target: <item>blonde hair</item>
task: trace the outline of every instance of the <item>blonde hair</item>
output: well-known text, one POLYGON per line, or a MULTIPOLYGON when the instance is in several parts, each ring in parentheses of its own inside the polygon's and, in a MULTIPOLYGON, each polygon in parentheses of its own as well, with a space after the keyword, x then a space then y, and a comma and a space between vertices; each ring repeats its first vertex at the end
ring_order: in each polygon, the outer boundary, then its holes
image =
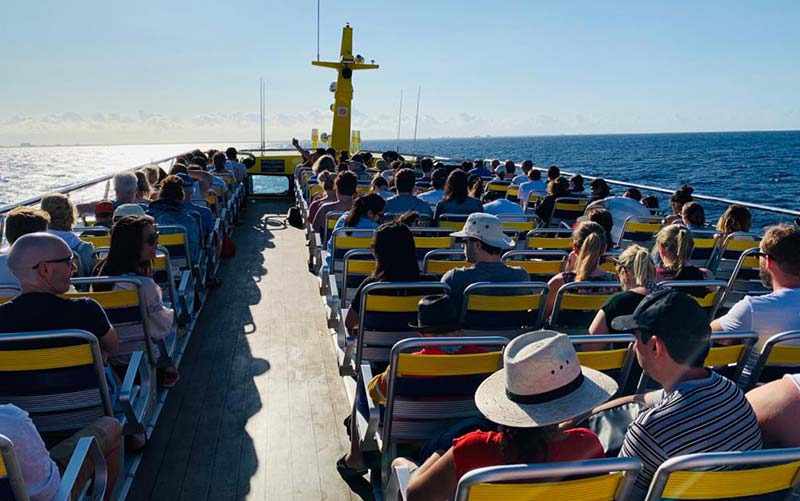
POLYGON ((656 246, 663 246, 664 248, 666 257, 672 261, 672 270, 674 274, 679 274, 688 263, 694 248, 694 241, 690 230, 686 226, 676 224, 667 226, 661 229, 656 237, 656 246))
POLYGON ((59 193, 53 193, 44 196, 41 201, 41 209, 50 215, 50 221, 49 228, 61 231, 68 231, 72 230, 77 217, 75 208, 67 196, 59 193))
POLYGON ((650 253, 646 248, 639 245, 631 245, 623 251, 616 260, 619 267, 624 268, 634 279, 635 286, 645 286, 655 280, 655 267, 651 258, 650 253))
POLYGON ((607 248, 607 243, 604 228, 597 223, 589 221, 584 221, 579 224, 574 231, 573 236, 573 245, 578 248, 578 253, 575 268, 575 281, 582 281, 588 279, 591 275, 599 266, 601 257, 605 252, 607 248))
POLYGON ((724 234, 728 234, 741 231, 746 232, 750 231, 752 224, 752 218, 749 210, 744 206, 735 204, 728 207, 724 213, 720 217, 717 224, 716 229, 724 234))

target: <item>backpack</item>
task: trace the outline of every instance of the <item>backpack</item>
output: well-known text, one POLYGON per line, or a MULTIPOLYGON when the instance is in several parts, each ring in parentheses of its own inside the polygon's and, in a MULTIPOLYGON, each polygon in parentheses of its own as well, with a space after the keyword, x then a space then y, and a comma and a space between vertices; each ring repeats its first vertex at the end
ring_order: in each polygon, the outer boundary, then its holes
POLYGON ((305 223, 304 223, 300 208, 296 205, 290 208, 288 212, 287 219, 287 223, 293 227, 300 229, 305 229, 305 223))

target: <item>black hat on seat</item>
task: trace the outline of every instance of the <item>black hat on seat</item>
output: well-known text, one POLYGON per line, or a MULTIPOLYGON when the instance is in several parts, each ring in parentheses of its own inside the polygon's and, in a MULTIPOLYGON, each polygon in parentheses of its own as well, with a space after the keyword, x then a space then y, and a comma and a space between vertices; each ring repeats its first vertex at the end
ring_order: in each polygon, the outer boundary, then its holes
POLYGON ((416 324, 410 322, 408 326, 421 332, 436 333, 448 332, 460 329, 459 315, 455 305, 449 295, 431 295, 422 298, 418 304, 418 320, 416 324))

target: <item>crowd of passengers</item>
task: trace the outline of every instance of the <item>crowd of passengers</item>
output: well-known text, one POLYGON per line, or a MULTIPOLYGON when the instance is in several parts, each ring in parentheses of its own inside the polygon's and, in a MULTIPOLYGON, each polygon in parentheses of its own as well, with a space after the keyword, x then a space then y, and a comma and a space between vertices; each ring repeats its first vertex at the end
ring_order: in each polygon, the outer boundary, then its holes
MULTIPOLYGON (((220 205, 237 189, 244 189, 248 166, 237 161, 237 150, 231 147, 224 152, 196 150, 178 157, 168 172, 155 165, 139 171, 118 173, 112 181, 116 198, 75 205, 65 194, 44 195, 39 208, 19 207, 9 212, 5 220, 5 238, 9 246, 0 252, 0 310, 0 333, 14 333, 74 329, 86 330, 97 338, 111 389, 119 386, 131 355, 118 354, 120 340, 103 307, 91 297, 70 298, 60 296, 76 290, 69 280, 75 276, 134 277, 141 284, 154 350, 158 349, 156 342, 169 336, 173 330, 175 311, 164 303, 161 288, 153 279, 152 261, 156 256, 160 225, 180 225, 185 228, 191 261, 195 264, 206 237, 210 238, 216 216, 209 207, 208 196, 213 193, 220 205), (104 257, 95 260, 95 246, 80 239, 82 232, 93 229, 75 225, 82 218, 95 226, 109 229, 110 245, 104 257)), ((121 423, 113 417, 102 417, 69 437, 40 435, 26 411, 12 404, 0 403, 0 434, 12 440, 30 500, 52 500, 63 473, 80 438, 90 436, 96 440, 107 462, 108 484, 106 498, 110 495, 119 471, 123 437, 121 423)), ((163 388, 173 388, 180 378, 177 368, 170 366, 157 371, 158 385, 163 388)), ((124 436, 126 450, 142 450, 146 441, 143 433, 124 436)), ((134 284, 118 282, 106 286, 94 284, 93 291, 132 288, 134 284)), ((206 287, 217 287, 222 283, 210 269, 206 287)), ((81 485, 93 472, 83 471, 77 485, 81 485)))
MULTIPOLYGON (((656 234, 654 249, 630 244, 614 260, 616 274, 604 270, 600 264, 618 240, 625 217, 657 214, 658 199, 631 188, 618 198, 603 179, 594 179, 585 195, 583 178, 577 174, 568 179, 555 167, 539 170, 526 160, 517 174, 515 162, 475 160, 450 169, 425 157, 414 167, 391 151, 376 160, 368 152, 343 157, 328 149, 308 152, 295 144, 314 174, 309 183, 319 183, 323 194, 309 203, 308 222, 319 233, 329 212, 344 212, 335 227, 375 229, 371 247, 376 269, 357 289, 344 320, 349 336, 358 330, 362 292, 369 283, 440 280, 420 271, 411 226, 427 220, 434 226, 442 214, 468 214, 463 229, 451 235, 460 238, 468 267, 452 269, 439 279, 450 287, 450 294, 422 298, 415 328, 421 337, 460 336, 459 314, 466 286, 478 282, 529 282, 527 271, 502 263, 501 254, 513 245, 497 216, 534 211, 546 225, 557 197, 584 196, 592 202, 572 230, 573 246, 564 271, 552 277, 545 316, 550 314, 558 287, 573 281, 620 281, 622 289, 602 304, 588 330, 589 334, 634 333, 637 366, 663 389, 606 401, 618 391, 615 380, 580 365, 567 335, 549 331, 532 332, 513 339, 504 350, 504 368, 487 379, 475 393, 475 402, 486 421, 426 457, 395 459, 394 464, 412 469, 407 499, 450 499, 461 476, 475 468, 505 464, 554 462, 598 458, 611 454, 640 459, 645 467, 636 479, 634 498, 643 498, 657 468, 670 457, 699 452, 758 450, 763 447, 800 447, 800 432, 793 422, 800 413, 800 375, 789 367, 771 381, 745 393, 722 374, 703 367, 712 331, 753 330, 759 335, 756 350, 772 335, 800 328, 800 227, 784 223, 766 228, 758 245, 760 277, 769 294, 744 297, 723 315, 709 323, 708 315, 692 297, 709 293, 704 286, 682 292, 656 286, 664 280, 713 280, 712 271, 690 264, 695 230, 714 230, 719 243, 732 233, 752 231, 750 210, 734 204, 723 213, 714 229, 706 225, 704 206, 693 200, 691 187, 685 185, 673 193, 664 227, 656 234), (602 430, 577 426, 573 419, 591 412, 597 414, 633 403, 640 407, 628 423, 620 450, 604 451, 596 434, 602 430), (485 182, 504 179, 519 187, 518 203, 484 190, 485 182), (358 185, 370 182, 370 193, 357 196, 358 185), (531 192, 541 196, 535 207, 527 207, 531 192), (398 219, 382 223, 387 213, 398 214, 398 219), (553 369, 555 359, 561 369, 569 362, 569 371, 553 369)), ((337 463, 337 469, 349 486, 366 498, 372 495, 364 474, 379 463, 373 453, 363 454, 358 446, 355 413, 366 411, 365 397, 382 406, 387 396, 388 368, 368 383, 369 395, 358 399, 346 424, 352 447, 337 463)), ((444 350, 432 345, 415 353, 444 355, 471 353, 469 345, 444 350)))

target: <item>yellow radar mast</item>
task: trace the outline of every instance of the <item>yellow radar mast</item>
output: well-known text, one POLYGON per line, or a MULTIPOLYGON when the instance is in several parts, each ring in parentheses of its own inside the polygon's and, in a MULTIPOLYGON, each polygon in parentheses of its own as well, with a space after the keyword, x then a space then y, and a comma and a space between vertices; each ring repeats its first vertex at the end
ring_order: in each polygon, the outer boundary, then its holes
POLYGON ((338 151, 350 151, 352 102, 353 97, 352 72, 356 70, 378 69, 379 65, 372 63, 366 64, 361 56, 354 56, 352 46, 353 34, 348 22, 343 29, 339 62, 317 61, 312 61, 312 65, 317 66, 336 69, 338 74, 334 90, 335 101, 332 106, 333 120, 330 141, 330 146, 338 151))

